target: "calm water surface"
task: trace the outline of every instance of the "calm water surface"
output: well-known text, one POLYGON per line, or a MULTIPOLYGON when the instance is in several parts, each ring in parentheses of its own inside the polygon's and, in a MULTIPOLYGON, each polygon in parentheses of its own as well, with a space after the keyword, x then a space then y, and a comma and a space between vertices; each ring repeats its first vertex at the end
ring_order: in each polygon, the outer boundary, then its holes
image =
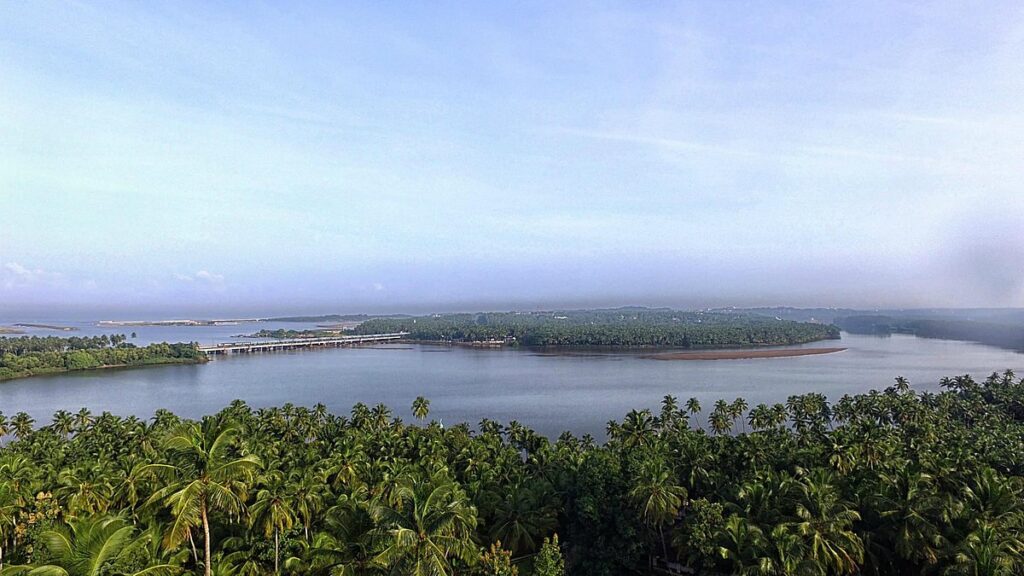
MULTIPOLYGON (((566 430, 603 437, 604 424, 634 408, 656 408, 664 394, 697 398, 708 407, 715 399, 744 397, 751 405, 784 401, 789 395, 817 391, 837 400, 843 394, 886 388, 898 374, 909 378, 917 390, 937 390, 940 377, 969 373, 980 378, 994 371, 1024 369, 1024 355, 971 343, 922 339, 910 336, 875 337, 844 334, 842 341, 816 342, 809 347, 847 346, 846 352, 790 358, 700 361, 658 361, 641 358, 639 353, 607 353, 558 355, 511 349, 484 350, 405 344, 225 357, 200 366, 171 366, 68 374, 0 383, 0 410, 9 415, 23 410, 43 422, 56 410, 82 408, 148 417, 159 407, 191 418, 216 411, 239 397, 255 408, 290 403, 310 406, 320 401, 336 413, 347 413, 355 402, 389 404, 397 414, 409 419, 412 400, 420 394, 432 400, 431 415, 447 424, 465 421, 475 423, 485 417, 502 421, 517 420, 551 436, 566 430)), ((138 343, 166 340, 221 341, 271 325, 255 325, 185 328, 135 328, 138 343)), ((112 332, 84 325, 78 334, 112 332)), ((307 325, 287 324, 296 330, 307 325)))

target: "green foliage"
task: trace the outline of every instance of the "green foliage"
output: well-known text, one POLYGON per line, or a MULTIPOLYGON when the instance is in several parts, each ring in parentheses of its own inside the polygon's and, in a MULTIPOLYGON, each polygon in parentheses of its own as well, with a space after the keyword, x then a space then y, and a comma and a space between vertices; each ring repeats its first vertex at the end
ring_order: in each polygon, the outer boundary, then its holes
POLYGON ((828 325, 787 321, 760 316, 705 312, 686 312, 667 309, 623 308, 604 310, 577 310, 571 311, 450 314, 403 318, 375 318, 362 323, 354 331, 361 334, 406 331, 412 339, 435 341, 460 342, 503 341, 513 344, 536 346, 604 346, 645 347, 656 346, 684 348, 741 347, 794 344, 839 337, 838 328, 828 325))
POLYGON ((545 539, 540 551, 534 563, 534 576, 563 576, 565 573, 565 565, 557 534, 545 539))
POLYGON ((723 515, 724 506, 720 503, 713 503, 704 498, 699 498, 689 502, 688 509, 672 538, 673 545, 683 556, 682 560, 693 566, 700 568, 712 568, 717 551, 717 537, 726 525, 723 515))
POLYGON ((161 410, 150 420, 61 410, 40 427, 26 412, 0 421, 0 574, 203 574, 265 576, 273 574, 432 575, 607 575, 660 573, 677 561, 701 573, 779 575, 1021 574, 1024 562, 1024 382, 1008 372, 978 382, 966 376, 943 380, 943 392, 917 394, 903 378, 883 391, 841 398, 833 404, 817 393, 791 397, 784 405, 747 407, 740 401, 720 403, 723 433, 713 435, 695 427, 698 406, 666 397, 659 411, 635 410, 610 425, 606 444, 565 434, 553 442, 516 423, 481 422, 475 431, 468 426, 406 425, 383 406, 356 405, 348 416, 331 415, 323 406, 251 409, 240 401, 196 423, 161 410), (751 422, 753 432, 738 432, 732 421, 751 422))
POLYGON ((184 343, 169 344, 161 343, 140 347, 126 342, 126 337, 122 335, 62 338, 54 337, 33 337, 0 338, 0 381, 8 379, 51 373, 99 368, 109 366, 133 366, 157 364, 205 362, 207 357, 194 344, 184 343))
POLYGON ((512 564, 512 553, 502 548, 500 540, 491 544, 490 549, 482 554, 480 561, 475 572, 478 576, 518 576, 519 572, 517 567, 512 564))

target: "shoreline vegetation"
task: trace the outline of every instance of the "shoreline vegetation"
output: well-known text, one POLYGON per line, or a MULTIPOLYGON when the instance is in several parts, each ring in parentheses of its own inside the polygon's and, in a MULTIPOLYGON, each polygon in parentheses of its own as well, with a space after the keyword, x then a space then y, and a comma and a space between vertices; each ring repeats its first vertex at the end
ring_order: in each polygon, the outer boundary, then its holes
POLYGON ((1024 353, 1024 323, 1016 323, 981 320, 939 318, 904 317, 884 315, 857 315, 837 318, 836 324, 849 333, 886 336, 894 334, 909 334, 923 338, 968 341, 1024 353))
POLYGON ((157 343, 139 347, 129 343, 124 335, 104 335, 93 337, 72 338, 26 336, 11 338, 0 338, 0 382, 14 379, 78 371, 178 364, 195 364, 207 362, 207 358, 194 343, 157 343))
POLYGON ((649 359, 667 361, 725 360, 736 359, 751 359, 774 358, 796 357, 814 355, 830 354, 848 350, 841 347, 824 348, 771 349, 746 349, 675 352, 658 354, 643 355, 642 358, 649 359))
POLYGON ((150 419, 60 410, 44 423, 23 412, 1 416, 0 477, 4 574, 85 574, 156 574, 199 573, 297 576, 311 574, 427 574, 438 576, 595 576, 677 574, 852 575, 856 574, 1024 574, 1024 381, 1009 371, 978 381, 966 375, 941 380, 941 393, 917 393, 903 377, 883 390, 831 399, 817 393, 790 396, 785 402, 749 406, 742 398, 705 405, 668 396, 654 409, 636 409, 607 424, 607 441, 566 433, 550 439, 515 421, 446 425, 431 419, 431 403, 421 396, 412 402, 410 424, 385 405, 355 404, 347 414, 332 414, 325 405, 251 408, 239 399, 215 414, 192 421, 160 409, 150 419))
POLYGON ((498 312, 463 314, 439 314, 415 317, 399 316, 368 318, 352 325, 338 324, 310 329, 266 329, 240 337, 251 338, 300 339, 352 334, 409 332, 404 341, 427 344, 453 345, 477 348, 494 348, 506 346, 545 347, 589 347, 671 349, 753 348, 800 344, 840 338, 838 327, 819 323, 790 321, 764 317, 712 312, 687 312, 668 309, 620 308, 616 309, 531 312, 498 312))
POLYGON ((401 318, 373 318, 359 324, 352 332, 359 334, 409 332, 408 340, 444 343, 477 343, 487 347, 501 341, 510 346, 545 347, 558 346, 605 346, 631 348, 672 348, 683 349, 750 348, 800 344, 840 338, 839 328, 826 324, 783 320, 759 316, 713 312, 629 307, 612 309, 523 312, 495 312, 464 314, 446 314, 401 318))

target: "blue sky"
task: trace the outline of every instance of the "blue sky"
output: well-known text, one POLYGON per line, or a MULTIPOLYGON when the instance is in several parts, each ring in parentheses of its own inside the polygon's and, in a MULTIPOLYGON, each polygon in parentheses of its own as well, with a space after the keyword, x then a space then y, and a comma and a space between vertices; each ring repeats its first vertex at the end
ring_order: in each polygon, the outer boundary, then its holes
POLYGON ((681 3, 434 3, 8 2, 0 4, 0 313, 15 314, 167 315, 456 309, 638 304, 659 305, 1024 306, 1024 4, 1017 2, 726 2, 681 3))

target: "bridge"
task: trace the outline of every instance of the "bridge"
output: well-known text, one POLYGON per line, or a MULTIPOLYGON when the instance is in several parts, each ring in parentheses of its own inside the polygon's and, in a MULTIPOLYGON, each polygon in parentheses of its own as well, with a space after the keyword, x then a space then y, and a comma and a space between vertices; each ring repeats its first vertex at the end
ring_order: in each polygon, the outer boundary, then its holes
POLYGON ((207 346, 199 346, 199 350, 209 355, 224 355, 240 353, 270 352, 297 349, 307 349, 325 347, 339 347, 359 344, 395 341, 407 336, 408 332, 310 338, 304 338, 284 339, 273 341, 243 342, 231 342, 207 346))

